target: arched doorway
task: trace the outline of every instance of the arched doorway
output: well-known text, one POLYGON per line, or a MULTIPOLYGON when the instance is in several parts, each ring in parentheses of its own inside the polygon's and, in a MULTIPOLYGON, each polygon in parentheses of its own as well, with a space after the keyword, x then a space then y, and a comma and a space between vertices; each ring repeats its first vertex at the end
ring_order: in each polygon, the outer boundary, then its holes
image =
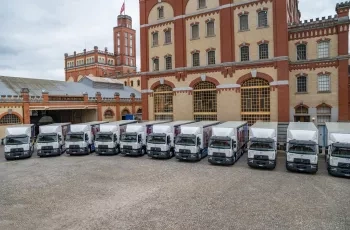
POLYGON ((216 85, 210 82, 206 81, 204 81, 197 83, 193 88, 193 96, 194 120, 198 121, 207 120, 217 120, 217 96, 216 85))
POLYGON ((127 116, 128 114, 129 116, 130 112, 127 108, 124 108, 121 113, 122 117, 122 120, 126 120, 127 116))
POLYGON ((154 94, 154 112, 155 120, 173 120, 173 91, 171 86, 164 84, 163 84, 154 89, 153 96, 154 94))
POLYGON ((243 83, 241 86, 241 116, 242 120, 247 121, 250 125, 254 124, 257 120, 266 121, 270 121, 270 87, 269 82, 263 79, 259 78, 251 78, 243 83))

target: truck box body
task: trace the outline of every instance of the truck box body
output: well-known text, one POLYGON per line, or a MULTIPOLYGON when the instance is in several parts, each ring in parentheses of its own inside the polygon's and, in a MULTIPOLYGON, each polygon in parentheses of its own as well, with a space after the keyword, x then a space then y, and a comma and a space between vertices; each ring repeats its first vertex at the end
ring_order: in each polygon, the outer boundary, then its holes
POLYGON ((94 121, 92 122, 83 123, 79 124, 75 124, 71 125, 70 130, 67 135, 66 142, 66 150, 67 154, 88 154, 94 151, 95 151, 95 147, 94 143, 95 135, 99 130, 101 124, 106 123, 108 122, 106 121, 94 121))
POLYGON ((70 128, 70 123, 53 123, 55 124, 44 125, 39 127, 39 134, 37 140, 36 147, 38 156, 44 156, 61 155, 65 150, 65 135, 69 132, 70 128))
POLYGON ((327 135, 328 147, 328 154, 326 155, 327 169, 330 175, 339 176, 343 176, 350 177, 350 122, 326 122, 327 135))
POLYGON ((277 152, 278 122, 257 122, 249 128, 249 138, 250 142, 248 150, 248 158, 247 162, 250 167, 265 168, 274 169, 276 165, 277 152))
POLYGON ((288 127, 287 132, 287 155, 286 166, 288 170, 292 171, 296 171, 316 173, 318 169, 318 130, 314 123, 310 122, 291 122, 288 127))
POLYGON ((153 132, 153 126, 157 124, 166 123, 171 121, 168 120, 158 120, 154 121, 149 121, 140 123, 132 124, 127 125, 126 130, 121 136, 120 148, 123 155, 136 155, 136 156, 145 154, 147 150, 147 136, 153 132))
POLYGON ((31 157, 34 151, 34 144, 35 128, 33 124, 29 124, 31 125, 22 125, 7 127, 5 133, 6 135, 4 141, 5 146, 4 149, 5 156, 6 160, 11 160, 16 159, 27 158, 31 157))
POLYGON ((102 125, 101 123, 99 132, 96 135, 95 143, 96 149, 96 153, 101 155, 105 155, 116 154, 120 153, 120 135, 124 133, 126 130, 127 125, 137 123, 137 121, 135 120, 122 120, 120 121, 111 122, 103 124, 102 125))
POLYGON ((176 139, 175 146, 175 150, 176 158, 180 160, 191 160, 191 161, 195 160, 199 161, 204 157, 208 155, 208 146, 210 138, 212 135, 212 127, 220 123, 219 121, 201 121, 199 122, 182 125, 180 126, 181 132, 176 139))
POLYGON ((210 145, 208 151, 209 156, 208 161, 213 164, 231 165, 235 163, 237 159, 239 159, 241 155, 243 155, 249 137, 248 132, 248 126, 247 122, 243 121, 228 121, 212 127, 212 136, 210 140, 210 145))
POLYGON ((152 134, 149 134, 147 141, 147 152, 149 157, 158 158, 170 158, 174 156, 175 152, 174 153, 175 140, 176 136, 180 133, 180 126, 186 124, 192 123, 195 121, 175 121, 167 123, 159 124, 154 125, 152 134))

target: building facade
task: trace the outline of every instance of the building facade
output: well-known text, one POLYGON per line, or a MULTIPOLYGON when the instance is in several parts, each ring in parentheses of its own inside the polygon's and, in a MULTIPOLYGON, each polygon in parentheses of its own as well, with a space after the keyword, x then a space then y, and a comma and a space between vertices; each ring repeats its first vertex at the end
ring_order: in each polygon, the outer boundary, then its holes
POLYGON ((314 121, 321 124, 327 121, 346 121, 350 119, 349 108, 349 82, 348 63, 349 19, 348 14, 350 3, 335 4, 336 15, 301 22, 298 0, 140 0, 141 72, 141 84, 143 120, 163 119, 186 120, 190 119, 201 120, 246 120, 251 124, 257 120, 287 122, 292 121, 314 121))
POLYGON ((107 48, 100 50, 96 45, 93 50, 88 51, 85 49, 80 53, 75 52, 72 54, 65 53, 65 80, 68 81, 76 82, 80 80, 85 76, 92 76, 110 78, 121 78, 127 85, 136 89, 140 89, 140 82, 141 78, 135 75, 136 69, 136 32, 132 27, 132 18, 127 15, 119 15, 118 17, 117 26, 113 28, 113 34, 114 52, 109 52, 107 48))

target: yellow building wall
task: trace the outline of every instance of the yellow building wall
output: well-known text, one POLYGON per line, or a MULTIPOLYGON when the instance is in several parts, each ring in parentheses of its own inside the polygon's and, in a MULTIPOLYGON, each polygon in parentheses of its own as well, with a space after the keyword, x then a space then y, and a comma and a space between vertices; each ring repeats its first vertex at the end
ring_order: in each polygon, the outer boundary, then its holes
POLYGON ((174 16, 174 11, 171 5, 167 3, 163 2, 156 4, 152 9, 149 14, 148 19, 148 24, 151 24, 156 23, 159 21, 171 18, 175 17, 174 16), (164 17, 160 19, 158 17, 158 7, 160 7, 163 6, 164 12, 164 17))
POLYGON ((291 61, 297 61, 297 48, 296 43, 299 42, 307 42, 307 58, 308 60, 317 59, 318 57, 318 45, 317 40, 324 38, 326 38, 331 39, 329 45, 329 50, 330 58, 337 57, 338 55, 338 36, 336 35, 328 35, 330 36, 325 36, 309 38, 305 39, 293 40, 289 41, 289 56, 291 61))
POLYGON ((220 42, 220 17, 219 13, 214 13, 204 16, 197 17, 186 20, 186 33, 187 61, 187 66, 190 67, 192 66, 192 56, 191 52, 194 50, 200 50, 200 66, 207 66, 207 54, 206 49, 211 48, 216 48, 215 55, 215 60, 216 64, 221 64, 221 52, 220 42), (215 36, 211 37, 206 37, 206 20, 211 18, 215 19, 214 24, 215 32, 215 36), (191 23, 195 22, 199 22, 199 39, 192 40, 192 32, 191 23))
POLYGON ((275 89, 270 91, 270 121, 278 121, 278 89, 275 89))
POLYGON ((69 77, 67 81, 68 82, 74 82, 74 78, 73 77, 69 77))
POLYGON ((125 110, 125 109, 129 111, 129 114, 132 114, 132 106, 122 106, 121 104, 120 109, 120 114, 121 112, 120 116, 122 116, 123 110, 125 110))
MULTIPOLYGON (((11 109, 13 113, 14 112, 17 113, 21 116, 20 119, 23 119, 23 110, 22 106, 15 106, 17 105, 11 106, 6 106, 0 105, 0 116, 5 115, 3 114, 8 114, 8 110, 11 109)), ((12 125, 0 125, 0 139, 4 137, 5 135, 5 131, 7 127, 14 126, 12 125)), ((17 125, 19 124, 15 124, 13 125, 17 125)))
POLYGON ((153 97, 150 95, 148 95, 148 108, 149 120, 153 120, 155 119, 154 116, 154 97, 153 97))
POLYGON ((250 61, 259 60, 259 47, 257 43, 262 40, 266 40, 269 41, 269 59, 274 58, 274 46, 273 23, 273 5, 271 1, 261 3, 252 6, 241 8, 233 10, 234 22, 235 49, 235 53, 236 61, 241 61, 240 53, 240 49, 239 45, 243 43, 250 43, 250 61), (257 10, 265 7, 269 8, 268 9, 268 27, 264 28, 258 28, 258 15, 257 10), (240 22, 238 14, 245 11, 249 12, 248 18, 249 30, 240 32, 240 22))
POLYGON ((88 110, 84 110, 84 112, 82 114, 82 122, 86 122, 97 121, 97 110, 95 109, 90 109, 88 110))
POLYGON ((115 121, 116 119, 116 107, 114 106, 102 106, 102 120, 107 121, 115 121), (108 110, 112 110, 114 114, 113 118, 106 119, 104 115, 104 113, 108 110))
POLYGON ((161 71, 165 70, 165 60, 164 56, 168 54, 172 55, 172 68, 175 68, 175 61, 174 42, 175 44, 174 37, 174 23, 170 23, 165 25, 157 27, 152 27, 152 28, 148 30, 149 36, 149 58, 150 62, 149 67, 150 71, 153 71, 153 62, 152 57, 154 57, 158 56, 159 58, 159 70, 161 71), (171 43, 166 45, 164 45, 165 42, 165 38, 164 29, 169 28, 171 29, 171 43), (154 31, 158 31, 158 46, 153 47, 153 37, 152 32, 154 31))
POLYGON ((236 89, 232 89, 229 91, 224 91, 218 92, 217 97, 217 119, 220 121, 231 121, 240 120, 241 118, 241 114, 240 116, 241 110, 241 97, 239 92, 236 92, 236 89))
POLYGON ((202 9, 199 9, 198 2, 198 0, 189 0, 186 6, 185 14, 188 14, 202 11, 210 9, 219 7, 219 0, 207 0, 206 3, 206 7, 202 9))
POLYGON ((193 120, 193 96, 188 94, 187 90, 186 92, 179 93, 177 92, 175 96, 174 94, 173 101, 173 108, 174 120, 193 120))

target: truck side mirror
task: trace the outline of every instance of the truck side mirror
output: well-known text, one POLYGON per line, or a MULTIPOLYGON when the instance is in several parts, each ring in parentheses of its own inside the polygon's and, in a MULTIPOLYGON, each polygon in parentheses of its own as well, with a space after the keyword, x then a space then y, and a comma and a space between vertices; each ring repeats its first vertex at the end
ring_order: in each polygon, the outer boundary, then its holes
POLYGON ((171 142, 170 136, 167 136, 167 144, 170 144, 171 142))
POLYGON ((197 138, 197 145, 200 146, 201 144, 200 138, 198 136, 197 138))
POLYGON ((58 140, 61 141, 62 141, 62 136, 60 135, 58 135, 58 140))
POLYGON ((85 135, 85 141, 88 141, 89 139, 88 134, 85 133, 84 137, 85 135))
POLYGON ((117 142, 117 135, 115 134, 112 136, 114 137, 114 141, 117 142))
POLYGON ((142 141, 142 136, 140 135, 138 135, 138 143, 141 143, 142 141))
POLYGON ((1 145, 5 145, 5 139, 3 137, 1 140, 1 145))

